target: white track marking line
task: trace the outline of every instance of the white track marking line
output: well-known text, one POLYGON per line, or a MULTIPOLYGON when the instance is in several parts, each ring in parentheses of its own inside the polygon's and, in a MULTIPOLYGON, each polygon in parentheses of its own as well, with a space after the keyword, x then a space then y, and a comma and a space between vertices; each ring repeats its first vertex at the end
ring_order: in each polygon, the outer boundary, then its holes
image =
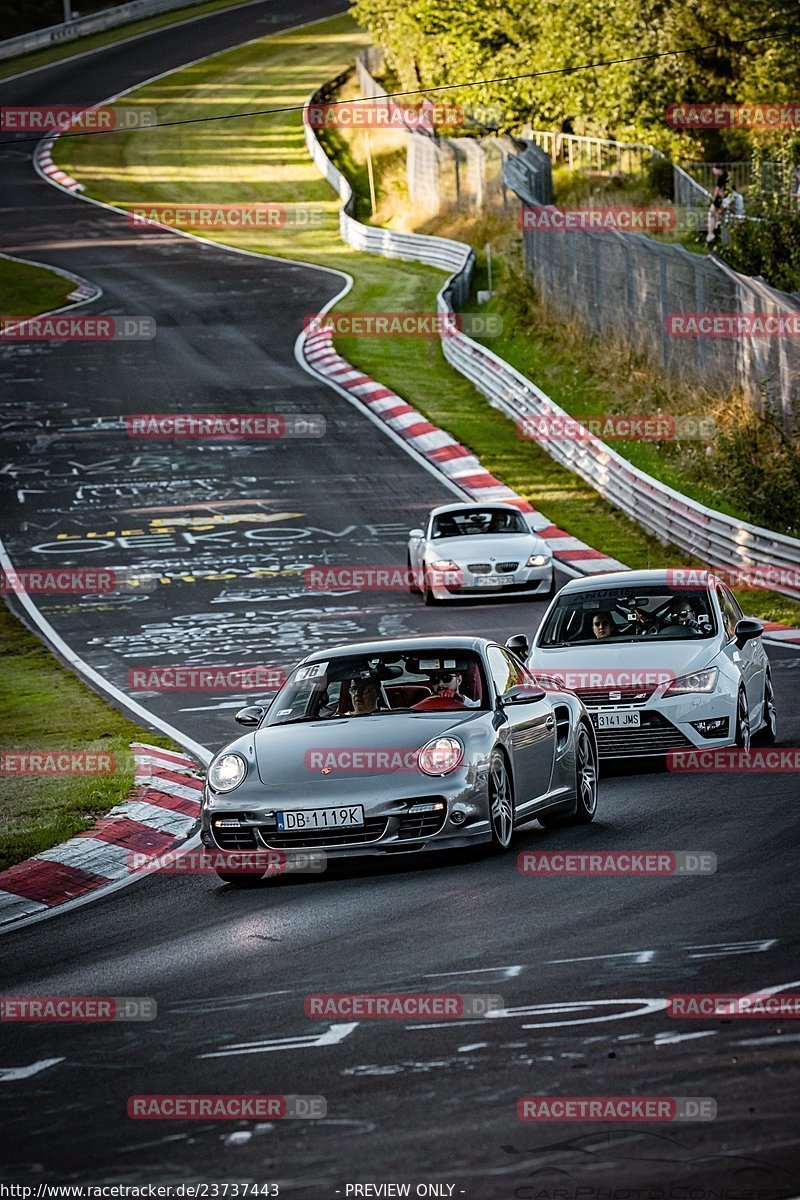
POLYGON ((358 1026, 358 1022, 342 1024, 332 1024, 323 1034, 301 1035, 279 1039, 270 1039, 260 1042, 234 1044, 224 1050, 198 1055, 200 1059, 227 1057, 245 1054, 251 1054, 334 1045, 343 1042, 358 1026))

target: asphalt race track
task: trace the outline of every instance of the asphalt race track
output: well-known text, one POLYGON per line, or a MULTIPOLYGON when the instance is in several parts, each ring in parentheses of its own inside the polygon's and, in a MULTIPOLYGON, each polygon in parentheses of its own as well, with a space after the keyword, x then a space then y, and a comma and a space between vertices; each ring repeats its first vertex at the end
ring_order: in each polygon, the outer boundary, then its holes
MULTIPOLYGON (((112 896, 3 936, 5 994, 154 996, 159 1019, 145 1023, 5 1026, 0 1057, 0 1099, 8 1183, 276 1183, 281 1194, 334 1199, 354 1183, 438 1185, 433 1195, 554 1200, 781 1200, 800 1191, 796 1105, 800 1035, 788 1020, 669 1019, 658 1001, 674 992, 798 991, 797 784, 792 774, 686 775, 629 767, 604 779, 599 819, 589 828, 519 830, 511 854, 360 864, 238 892, 202 875, 148 877, 112 896), (515 1116, 520 1096, 565 1094, 713 1097, 717 1120, 656 1125, 529 1125, 515 1116), (648 878, 533 878, 516 872, 516 852, 531 848, 698 850, 717 854, 716 875, 648 878), (303 1012, 308 992, 396 992, 495 994, 505 1005, 499 1018, 436 1022, 311 1020, 303 1012), (260 1093, 325 1096, 325 1120, 136 1122, 125 1115, 128 1096, 140 1094, 260 1093)), ((63 194, 34 174, 29 144, 0 147, 2 250, 67 269, 102 287, 103 297, 83 311, 152 315, 159 329, 153 342, 11 344, 1 348, 3 540, 16 567, 97 566, 157 575, 154 586, 81 601, 41 597, 40 609, 72 651, 126 693, 132 669, 162 665, 289 664, 311 649, 355 638, 446 630, 507 636, 536 624, 544 606, 522 602, 427 609, 407 593, 329 596, 305 590, 297 564, 404 563, 405 534, 425 510, 453 493, 350 404, 301 370, 292 351, 304 317, 339 292, 340 279, 317 270, 240 255, 169 234, 131 230, 121 216, 63 194), (325 438, 244 443, 136 443, 125 435, 124 417, 139 412, 265 410, 324 416, 325 438)), ((342 8, 324 0, 274 1, 199 20, 0 84, 1 104, 88 103, 202 55, 342 8)), ((136 692, 151 711, 210 749, 228 740, 241 695, 136 692)), ((800 745, 800 654, 771 646, 783 746, 800 745)))

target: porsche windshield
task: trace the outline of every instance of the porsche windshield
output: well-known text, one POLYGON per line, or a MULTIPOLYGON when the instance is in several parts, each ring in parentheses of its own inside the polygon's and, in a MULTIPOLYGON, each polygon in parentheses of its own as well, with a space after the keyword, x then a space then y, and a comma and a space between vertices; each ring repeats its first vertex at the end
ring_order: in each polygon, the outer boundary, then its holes
POLYGON ((303 721, 380 716, 398 712, 459 711, 486 707, 489 692, 485 685, 479 656, 474 652, 444 649, 438 650, 421 653, 399 651, 363 656, 340 656, 296 668, 272 705, 266 723, 271 726, 303 721))
POLYGON ((435 540, 446 538, 465 537, 488 534, 497 535, 530 534, 530 530, 520 512, 510 507, 506 510, 493 508, 472 508, 463 510, 441 513, 432 519, 431 538, 435 540))
POLYGON ((615 644, 643 639, 680 640, 709 638, 716 633, 716 621, 708 593, 703 589, 672 589, 666 585, 646 585, 637 587, 618 587, 562 594, 545 625, 539 645, 543 647, 561 647, 579 644, 583 646, 615 644))

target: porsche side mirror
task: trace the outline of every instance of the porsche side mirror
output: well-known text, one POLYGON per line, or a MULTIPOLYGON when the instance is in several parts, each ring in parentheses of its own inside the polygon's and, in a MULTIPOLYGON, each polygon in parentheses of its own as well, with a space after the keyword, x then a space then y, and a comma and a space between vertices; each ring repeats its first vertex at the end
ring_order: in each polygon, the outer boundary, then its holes
POLYGON ((257 727, 263 718, 269 705, 250 705, 239 710, 235 715, 235 721, 243 726, 250 727, 257 727))
POLYGON ((424 530, 416 528, 418 529, 412 529, 409 534, 409 538, 420 539, 424 538, 424 530))
POLYGON ((530 651, 530 643, 526 634, 518 634, 510 637, 505 643, 505 647, 525 662, 530 651))
POLYGON ((538 702, 545 698, 546 692, 539 687, 534 685, 515 685, 506 692, 500 697, 500 702, 504 707, 515 704, 538 702))
POLYGON ((760 621, 749 618, 743 618, 737 622, 734 631, 734 635, 737 646, 741 648, 749 641, 762 635, 764 628, 760 621))

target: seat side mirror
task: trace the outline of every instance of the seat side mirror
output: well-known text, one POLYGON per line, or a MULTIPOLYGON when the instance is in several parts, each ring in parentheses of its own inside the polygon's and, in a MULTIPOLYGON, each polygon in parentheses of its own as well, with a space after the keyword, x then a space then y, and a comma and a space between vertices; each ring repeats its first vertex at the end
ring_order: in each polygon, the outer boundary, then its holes
POLYGON ((762 636, 764 628, 760 621, 750 618, 743 618, 737 622, 734 631, 734 635, 737 646, 741 648, 749 641, 755 638, 762 636))
POLYGON ((235 715, 235 721, 243 726, 250 727, 257 727, 261 722, 268 709, 269 704, 265 705, 253 705, 247 706, 239 710, 235 715))
POLYGON ((417 528, 410 530, 409 537, 411 538, 420 539, 424 538, 424 530, 417 528))
POLYGON ((530 642, 526 634, 518 634, 510 636, 505 643, 505 647, 524 662, 527 658, 530 652, 530 642))

